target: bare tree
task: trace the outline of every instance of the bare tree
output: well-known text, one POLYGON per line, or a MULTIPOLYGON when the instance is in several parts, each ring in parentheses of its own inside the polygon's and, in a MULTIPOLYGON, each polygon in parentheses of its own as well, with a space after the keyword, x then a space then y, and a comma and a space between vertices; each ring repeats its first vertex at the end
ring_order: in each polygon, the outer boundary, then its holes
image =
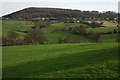
POLYGON ((42 31, 40 29, 37 29, 29 31, 28 35, 27 35, 25 40, 27 44, 28 43, 39 44, 43 44, 46 40, 44 36, 43 35, 42 31))

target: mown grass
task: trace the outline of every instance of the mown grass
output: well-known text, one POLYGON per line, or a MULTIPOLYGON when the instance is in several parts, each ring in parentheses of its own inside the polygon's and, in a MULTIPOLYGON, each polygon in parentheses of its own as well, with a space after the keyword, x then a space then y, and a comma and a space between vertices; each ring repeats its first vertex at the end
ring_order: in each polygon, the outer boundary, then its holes
MULTIPOLYGON (((35 25, 31 23, 30 25, 30 22, 25 21, 13 20, 3 20, 2 23, 2 34, 3 36, 7 36, 9 31, 22 30, 26 30, 26 31, 30 30, 32 26, 33 26, 35 25)), ((18 32, 20 36, 24 36, 25 34, 26 33, 18 32)))
POLYGON ((35 45, 23 46, 19 46, 3 47, 3 78, 117 78, 118 76, 117 69, 118 71, 118 43, 81 43, 79 44, 60 44, 42 45, 35 45))

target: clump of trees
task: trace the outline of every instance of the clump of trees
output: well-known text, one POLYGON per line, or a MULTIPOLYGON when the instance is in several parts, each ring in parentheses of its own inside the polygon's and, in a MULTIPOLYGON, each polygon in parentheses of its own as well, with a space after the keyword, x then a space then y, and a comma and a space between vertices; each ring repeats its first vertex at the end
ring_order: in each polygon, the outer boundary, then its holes
POLYGON ((77 37, 73 36, 69 36, 65 38, 65 43, 79 43, 80 41, 77 37))
POLYGON ((8 36, 6 37, 2 37, 2 45, 5 45, 3 46, 8 45, 17 45, 18 41, 17 42, 18 36, 19 36, 17 32, 13 31, 9 31, 11 32, 8 32, 8 36))
POLYGON ((2 46, 9 45, 7 38, 2 36, 2 46))
POLYGON ((75 27, 73 30, 74 35, 75 34, 84 36, 93 40, 97 42, 101 40, 100 39, 101 34, 99 33, 92 32, 92 31, 89 32, 86 30, 87 29, 81 26, 79 27, 75 27))
POLYGON ((101 20, 100 23, 96 22, 97 21, 93 21, 89 24, 93 27, 100 27, 104 24, 103 23, 101 20))
POLYGON ((50 24, 51 23, 45 22, 34 22, 35 26, 33 28, 37 29, 44 28, 48 27, 50 24))
POLYGON ((96 33, 91 31, 89 32, 87 32, 86 37, 87 37, 95 41, 96 42, 100 42, 101 41, 100 37, 101 39, 101 34, 100 33, 96 33))
MULTIPOLYGON (((64 28, 60 30, 63 31, 70 31, 74 34, 76 35, 80 35, 88 38, 91 39, 96 42, 100 42, 101 40, 101 33, 97 33, 90 31, 88 31, 86 27, 82 26, 77 26, 79 27, 69 28, 64 28)), ((58 43, 77 43, 81 41, 77 38, 73 36, 67 36, 69 37, 59 39, 58 43)))
POLYGON ((85 35, 87 31, 85 27, 79 26, 80 27, 76 27, 72 29, 73 33, 77 34, 78 35, 85 35))
POLYGON ((5 46, 19 45, 24 45, 37 44, 47 44, 48 43, 46 39, 43 35, 42 31, 40 29, 36 29, 34 30, 28 31, 27 35, 24 37, 20 37, 18 33, 14 31, 11 31, 9 32, 7 37, 2 37, 2 45, 5 46))
POLYGON ((100 20, 98 19, 105 20, 115 20, 113 19, 118 17, 118 13, 110 11, 105 12, 91 11, 85 11, 77 10, 67 9, 51 8, 36 8, 30 7, 32 8, 27 8, 23 10, 21 10, 17 12, 15 12, 11 14, 3 16, 4 19, 14 19, 29 20, 39 20, 37 21, 42 20, 44 20, 44 19, 41 18, 45 18, 45 20, 51 20, 52 18, 52 20, 56 20, 57 18, 57 21, 62 21, 60 20, 67 21, 63 18, 74 18, 79 19, 81 18, 82 20, 86 20, 87 17, 87 20, 92 20, 90 19, 95 20, 100 20))
POLYGON ((105 27, 103 26, 102 26, 104 22, 102 21, 98 22, 94 21, 89 22, 80 20, 82 21, 79 22, 87 25, 88 25, 93 28, 100 27, 105 27))
POLYGON ((25 36, 25 42, 28 44, 32 43, 33 44, 44 44, 46 41, 46 39, 43 35, 42 31, 39 29, 34 29, 36 30, 32 30, 28 32, 27 36, 25 36))
POLYGON ((67 36, 66 38, 62 38, 58 39, 58 43, 61 43, 59 44, 64 43, 80 43, 80 41, 77 37, 70 35, 72 36, 67 36))
POLYGON ((24 40, 25 38, 24 37, 20 37, 18 33, 14 31, 10 31, 9 33, 8 31, 8 36, 6 37, 3 36, 2 39, 2 44, 3 46, 7 46, 20 45, 25 45, 26 44, 24 40))
POLYGON ((13 31, 12 31, 8 33, 8 39, 12 45, 16 44, 17 39, 19 35, 17 32, 13 31))

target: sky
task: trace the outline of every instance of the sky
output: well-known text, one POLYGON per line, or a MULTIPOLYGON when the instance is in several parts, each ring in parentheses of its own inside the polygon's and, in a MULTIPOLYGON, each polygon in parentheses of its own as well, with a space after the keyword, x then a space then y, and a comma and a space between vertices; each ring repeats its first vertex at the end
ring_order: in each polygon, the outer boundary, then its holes
POLYGON ((113 11, 118 12, 118 4, 119 0, 0 0, 0 16, 12 13, 13 12, 26 8, 31 7, 42 7, 57 8, 71 9, 84 10, 91 10, 89 11, 96 10, 101 12, 106 11, 113 11))

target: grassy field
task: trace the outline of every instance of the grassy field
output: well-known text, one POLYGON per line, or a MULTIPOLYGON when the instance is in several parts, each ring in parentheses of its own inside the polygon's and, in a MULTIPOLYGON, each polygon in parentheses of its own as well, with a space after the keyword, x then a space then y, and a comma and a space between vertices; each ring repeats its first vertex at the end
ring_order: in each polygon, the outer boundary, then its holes
MULTIPOLYGON (((103 25, 101 26, 112 27, 117 27, 118 24, 116 20, 116 22, 108 21, 103 21, 103 25)), ((92 22, 90 21, 86 21, 90 23, 92 22)), ((101 22, 99 21, 95 21, 99 23, 101 22)))
MULTIPOLYGON (((116 34, 111 34, 101 35, 101 37, 102 43, 90 43, 93 42, 92 40, 83 36, 73 34, 71 31, 66 31, 62 30, 63 28, 76 27, 81 26, 88 27, 87 25, 79 23, 56 23, 52 24, 46 28, 42 28, 42 31, 50 44, 51 43, 53 44, 43 45, 15 46, 2 47, 3 51, 3 78, 116 78, 119 76, 118 71, 118 43, 116 42, 118 35, 116 34), (78 39, 79 39, 81 43, 73 44, 57 44, 59 39, 64 39, 68 37, 73 36, 78 39)), ((22 30, 26 30, 25 31, 33 29, 30 27, 34 26, 34 24, 29 22, 24 21, 4 20, 2 24, 3 24, 3 36, 7 36, 8 31, 22 30)), ((113 32, 115 28, 118 32, 118 27, 101 27, 97 28, 89 28, 88 31, 99 32, 113 32)), ((25 36, 27 34, 20 32, 16 32, 21 36, 25 36)))
POLYGON ((118 76, 118 43, 80 43, 78 44, 60 44, 42 45, 38 45, 20 46, 3 47, 3 78, 117 78, 118 76))
MULTIPOLYGON (((31 23, 31 24, 29 23, 31 22, 23 21, 15 20, 17 21, 13 20, 3 20, 2 23, 2 34, 3 36, 7 36, 9 31, 22 30, 30 30, 32 26, 33 26, 35 25, 31 23)), ((20 36, 24 36, 25 34, 26 33, 18 32, 20 36)))
MULTIPOLYGON (((79 40, 81 40, 79 41, 83 43, 88 42, 94 42, 92 40, 86 37, 78 35, 74 35, 72 32, 68 31, 60 31, 60 29, 65 28, 71 27, 75 27, 82 26, 86 27, 88 26, 83 24, 77 23, 56 23, 54 24, 53 24, 47 28, 44 28, 43 30, 44 34, 50 43, 54 43, 54 44, 58 43, 58 40, 62 38, 63 39, 64 39, 69 36, 73 36, 77 38, 79 40)), ((100 27, 96 28, 90 28, 86 30, 99 33, 102 32, 106 33, 109 32, 114 32, 114 30, 115 28, 118 32, 118 27, 100 27)), ((101 38, 102 42, 107 42, 107 41, 111 42, 115 42, 116 41, 118 37, 117 38, 117 34, 113 34, 109 35, 101 35, 101 38)))
POLYGON ((54 23, 56 24, 51 24, 48 28, 44 28, 43 30, 44 34, 50 43, 56 43, 54 44, 58 43, 58 39, 62 39, 61 38, 63 39, 70 36, 73 36, 80 40, 80 42, 91 42, 91 40, 82 36, 74 35, 72 32, 68 31, 61 31, 60 29, 64 28, 75 27, 82 26, 86 27, 88 26, 83 24, 77 23, 54 23))
MULTIPOLYGON (((64 28, 75 27, 81 26, 88 27, 87 25, 79 23, 53 23, 55 24, 51 24, 49 27, 45 28, 42 29, 43 32, 45 37, 47 38, 48 42, 54 44, 58 43, 59 39, 64 39, 68 37, 73 37, 77 39, 81 42, 83 43, 88 42, 92 42, 94 41, 90 39, 83 36, 73 34, 73 33, 69 31, 66 31, 60 30, 64 28)), ((21 30, 26 31, 33 29, 30 27, 34 26, 34 24, 26 21, 20 21, 16 20, 18 21, 12 20, 3 20, 2 25, 3 25, 2 34, 3 36, 7 36, 9 31, 21 30)), ((115 28, 118 32, 118 28, 116 27, 100 27, 98 28, 89 28, 88 31, 99 32, 113 32, 115 28)), ((116 40, 115 35, 113 38, 111 35, 102 35, 101 38, 102 36, 102 40, 106 42, 106 41, 110 41, 108 42, 112 41, 112 42, 116 40), (112 37, 106 38, 109 36, 110 36, 112 37)), ((20 32, 16 32, 21 36, 25 36, 26 34, 27 33, 20 32)))
POLYGON ((117 40, 118 38, 118 34, 110 34, 108 35, 103 35, 101 36, 101 40, 104 42, 113 42, 117 40))
POLYGON ((118 32, 118 27, 99 27, 97 28, 89 28, 88 31, 99 32, 97 33, 104 32, 113 32, 115 28, 118 32))
POLYGON ((117 21, 115 23, 108 21, 102 21, 104 22, 103 25, 103 26, 112 27, 117 27, 118 24, 117 21))
MULTIPOLYGON (((101 33, 114 32, 114 28, 116 31, 119 31, 119 28, 117 27, 101 27, 97 28, 89 28, 88 31, 96 32, 97 33, 101 33)), ((115 42, 118 38, 118 34, 102 34, 101 37, 101 41, 104 42, 115 42)))

